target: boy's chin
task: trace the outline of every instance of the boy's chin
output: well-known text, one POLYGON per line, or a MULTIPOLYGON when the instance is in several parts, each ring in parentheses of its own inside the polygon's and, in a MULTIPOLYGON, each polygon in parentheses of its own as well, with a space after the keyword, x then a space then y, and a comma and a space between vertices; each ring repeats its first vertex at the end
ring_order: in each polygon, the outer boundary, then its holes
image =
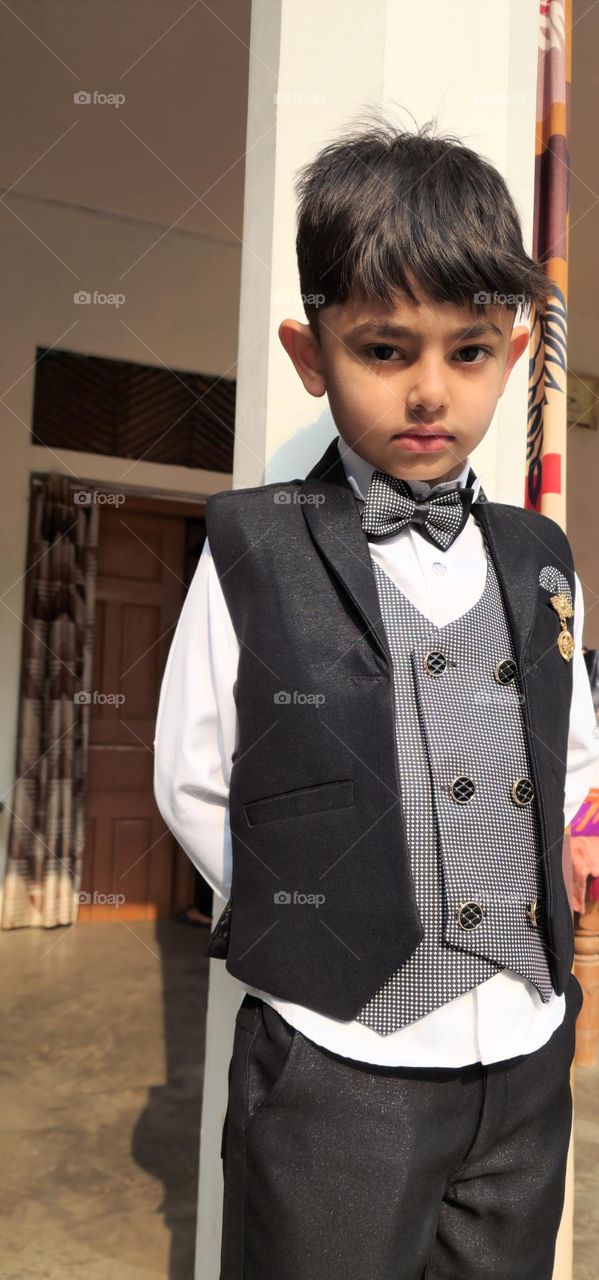
POLYGON ((461 473, 464 467, 467 455, 460 459, 456 454, 455 450, 449 451, 443 450, 425 457, 415 455, 407 457, 399 449, 396 453, 392 451, 386 455, 384 462, 379 462, 375 464, 398 478, 404 477, 413 480, 420 480, 428 482, 442 483, 457 478, 461 473))

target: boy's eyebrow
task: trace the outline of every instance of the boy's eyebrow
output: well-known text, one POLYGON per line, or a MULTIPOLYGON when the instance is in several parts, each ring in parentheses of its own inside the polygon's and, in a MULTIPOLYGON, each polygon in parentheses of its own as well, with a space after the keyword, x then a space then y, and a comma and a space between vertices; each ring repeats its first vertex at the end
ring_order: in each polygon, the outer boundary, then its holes
MULTIPOLYGON (((407 326, 388 321, 367 320, 352 329, 349 336, 353 338, 368 336, 378 336, 396 338, 411 337, 415 336, 414 330, 407 326)), ((492 335, 503 337, 503 333, 499 326, 489 320, 480 320, 460 329, 455 330, 447 335, 450 341, 458 340, 462 338, 474 338, 492 335)))

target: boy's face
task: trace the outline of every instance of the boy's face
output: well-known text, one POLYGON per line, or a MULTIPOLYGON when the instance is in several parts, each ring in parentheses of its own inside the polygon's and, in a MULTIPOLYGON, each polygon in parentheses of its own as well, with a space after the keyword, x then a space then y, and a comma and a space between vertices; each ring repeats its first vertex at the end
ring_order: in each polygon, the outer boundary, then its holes
POLYGON ((526 326, 513 327, 514 313, 499 305, 482 310, 432 301, 420 293, 418 306, 403 298, 392 309, 356 301, 327 306, 319 314, 320 341, 316 340, 309 326, 290 319, 282 321, 278 334, 308 392, 319 397, 326 392, 338 432, 354 451, 378 468, 394 476, 437 483, 458 477, 468 456, 485 435, 514 363, 528 346, 529 332, 526 326))

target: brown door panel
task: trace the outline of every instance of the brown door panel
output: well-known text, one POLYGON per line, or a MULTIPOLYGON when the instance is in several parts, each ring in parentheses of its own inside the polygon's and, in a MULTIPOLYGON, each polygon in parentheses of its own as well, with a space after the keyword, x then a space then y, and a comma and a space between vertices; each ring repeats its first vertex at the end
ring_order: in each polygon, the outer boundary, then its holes
POLYGON ((153 797, 153 745, 156 712, 164 666, 185 595, 186 513, 171 502, 167 512, 159 500, 136 498, 117 507, 103 506, 100 517, 92 689, 88 691, 91 705, 88 774, 86 842, 79 921, 155 919, 169 917, 193 895, 192 865, 164 823, 153 797))

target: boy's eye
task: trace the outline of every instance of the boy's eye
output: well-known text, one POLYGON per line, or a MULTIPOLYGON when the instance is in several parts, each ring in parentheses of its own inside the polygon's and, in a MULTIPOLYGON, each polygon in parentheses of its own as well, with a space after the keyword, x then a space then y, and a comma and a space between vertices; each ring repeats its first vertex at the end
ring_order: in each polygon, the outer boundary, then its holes
MULTIPOLYGON (((368 353, 371 354, 377 353, 377 360, 378 358, 378 353, 384 352, 393 354, 394 348, 385 344, 379 344, 368 349, 368 353)), ((384 355, 381 362, 388 362, 388 357, 384 355)))
MULTIPOLYGON (((471 345, 460 349, 457 355, 464 355, 464 353, 483 352, 483 358, 485 358, 492 353, 488 349, 481 346, 471 345)), ((467 359, 464 363, 480 363, 480 360, 467 359)))

